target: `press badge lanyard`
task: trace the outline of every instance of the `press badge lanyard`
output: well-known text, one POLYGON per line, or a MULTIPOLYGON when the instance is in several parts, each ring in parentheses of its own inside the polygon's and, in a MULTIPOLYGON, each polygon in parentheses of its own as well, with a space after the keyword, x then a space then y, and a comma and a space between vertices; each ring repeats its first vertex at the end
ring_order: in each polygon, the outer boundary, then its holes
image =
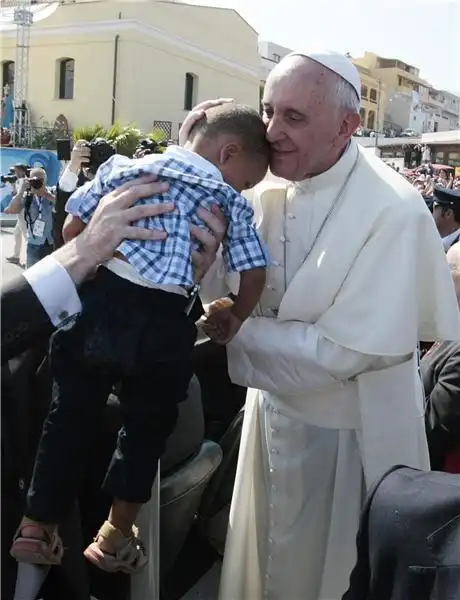
MULTIPOLYGON (((42 211, 43 207, 41 199, 38 201, 39 205, 38 214, 35 220, 31 223, 32 235, 35 239, 35 237, 39 238, 43 237, 44 232, 45 228, 45 222, 42 217, 42 211)), ((38 198, 34 195, 32 203, 38 198)))

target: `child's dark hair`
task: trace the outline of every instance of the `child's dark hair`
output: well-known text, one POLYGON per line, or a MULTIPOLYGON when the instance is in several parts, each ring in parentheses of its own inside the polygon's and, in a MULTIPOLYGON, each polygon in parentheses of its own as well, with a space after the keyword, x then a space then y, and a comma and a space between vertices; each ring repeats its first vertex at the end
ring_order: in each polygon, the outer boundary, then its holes
POLYGON ((226 133, 236 135, 242 143, 244 148, 248 152, 262 154, 268 158, 270 153, 270 146, 266 139, 266 128, 258 112, 251 107, 235 103, 226 103, 219 106, 213 107, 206 111, 206 116, 196 123, 191 132, 191 138, 198 132, 207 137, 226 133))

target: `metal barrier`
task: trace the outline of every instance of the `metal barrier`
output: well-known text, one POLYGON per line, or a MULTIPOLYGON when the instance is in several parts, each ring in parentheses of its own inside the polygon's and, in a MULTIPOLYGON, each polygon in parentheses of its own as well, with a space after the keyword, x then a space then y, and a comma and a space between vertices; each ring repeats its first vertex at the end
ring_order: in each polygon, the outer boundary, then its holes
POLYGON ((153 129, 154 131, 158 131, 164 134, 165 138, 165 140, 167 140, 171 139, 172 135, 172 122, 170 121, 154 121, 153 124, 153 129))

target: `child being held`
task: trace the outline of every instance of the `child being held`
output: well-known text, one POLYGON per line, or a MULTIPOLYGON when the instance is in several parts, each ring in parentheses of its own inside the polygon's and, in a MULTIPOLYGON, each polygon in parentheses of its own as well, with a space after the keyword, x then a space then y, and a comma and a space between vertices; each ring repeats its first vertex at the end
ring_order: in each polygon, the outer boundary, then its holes
POLYGON ((11 553, 19 561, 41 564, 59 564, 64 553, 57 527, 72 507, 92 442, 97 439, 106 401, 114 384, 121 381, 120 403, 124 419, 114 454, 103 485, 113 499, 110 515, 85 553, 89 560, 106 571, 135 572, 146 564, 147 558, 134 523, 141 506, 149 500, 158 462, 177 420, 177 403, 185 399, 192 374, 192 353, 196 337, 196 328, 188 313, 190 291, 195 289, 191 255, 196 248, 190 237, 189 223, 203 225, 195 213, 198 207, 210 208, 217 203, 229 221, 223 251, 227 270, 240 272, 240 288, 234 302, 218 301, 212 306, 206 321, 206 332, 218 343, 228 343, 257 306, 265 283, 266 253, 253 224, 253 210, 239 192, 258 184, 265 176, 269 161, 269 149, 264 124, 255 110, 235 104, 226 104, 208 110, 205 117, 194 127, 191 138, 184 148, 170 147, 164 153, 131 160, 116 154, 100 167, 93 181, 77 190, 69 200, 66 209, 71 214, 65 226, 65 239, 74 236, 88 223, 101 198, 127 181, 149 174, 169 183, 169 192, 139 202, 172 202, 176 207, 171 213, 140 221, 138 225, 145 228, 164 229, 168 235, 163 241, 123 241, 113 259, 98 269, 94 278, 81 287, 82 310, 72 327, 57 331, 51 341, 50 362, 54 380, 52 405, 44 427, 27 501, 26 512, 14 540, 11 553))

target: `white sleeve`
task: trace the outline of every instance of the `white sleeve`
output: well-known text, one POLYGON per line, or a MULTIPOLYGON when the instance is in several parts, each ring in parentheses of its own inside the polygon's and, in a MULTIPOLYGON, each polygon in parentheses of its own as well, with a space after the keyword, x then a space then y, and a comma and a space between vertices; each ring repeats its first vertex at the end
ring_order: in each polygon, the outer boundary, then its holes
POLYGON ((74 173, 74 172, 70 170, 69 166, 67 166, 59 180, 59 188, 63 191, 68 193, 72 192, 77 188, 78 180, 78 175, 74 173))
POLYGON ((64 267, 50 255, 49 255, 28 269, 23 274, 55 327, 58 327, 70 317, 81 312, 81 303, 74 283, 64 267))
POLYGON ((296 322, 282 322, 262 317, 248 319, 238 334, 227 347, 230 377, 235 384, 280 394, 297 394, 310 390, 318 390, 355 377, 361 373, 385 368, 405 362, 410 356, 389 356, 385 357, 363 354, 339 345, 324 337, 315 325, 296 322))

